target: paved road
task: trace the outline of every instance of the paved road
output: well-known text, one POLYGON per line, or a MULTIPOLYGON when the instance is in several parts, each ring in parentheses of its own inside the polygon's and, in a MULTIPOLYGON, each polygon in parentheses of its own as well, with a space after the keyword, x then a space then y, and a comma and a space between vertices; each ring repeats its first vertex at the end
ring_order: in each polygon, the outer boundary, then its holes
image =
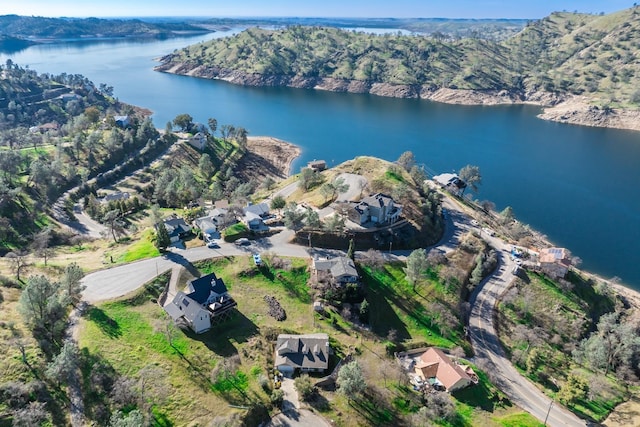
POLYGON ((119 297, 134 291, 160 274, 171 269, 176 265, 186 265, 191 262, 211 258, 217 256, 230 256, 246 254, 257 252, 272 251, 282 256, 301 257, 308 257, 312 254, 321 252, 321 250, 312 250, 301 246, 288 243, 292 235, 288 230, 270 237, 254 241, 250 246, 242 247, 230 243, 220 242, 220 249, 211 249, 204 246, 185 250, 175 250, 163 256, 144 260, 98 271, 88 275, 82 280, 86 287, 82 298, 89 303, 94 303, 119 297))
POLYGON ((511 401, 537 418, 551 426, 585 426, 586 422, 573 414, 557 403, 552 403, 551 399, 546 396, 532 383, 521 375, 506 357, 496 334, 494 324, 494 311, 497 300, 515 278, 512 272, 516 265, 509 256, 510 246, 499 238, 489 236, 485 233, 481 233, 482 237, 489 242, 491 246, 499 251, 499 266, 495 272, 481 284, 479 289, 472 299, 472 310, 469 322, 469 334, 475 353, 476 361, 483 360, 486 365, 485 370, 491 371, 497 386, 508 396, 511 401))

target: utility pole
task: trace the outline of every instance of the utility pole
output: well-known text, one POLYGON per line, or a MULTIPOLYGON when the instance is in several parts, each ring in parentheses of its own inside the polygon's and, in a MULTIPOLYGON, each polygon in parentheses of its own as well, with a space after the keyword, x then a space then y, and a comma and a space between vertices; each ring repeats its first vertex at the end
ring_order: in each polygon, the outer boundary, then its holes
POLYGON ((552 407, 555 401, 551 400, 547 413, 545 417, 544 424, 544 426, 547 426, 547 421, 552 407))

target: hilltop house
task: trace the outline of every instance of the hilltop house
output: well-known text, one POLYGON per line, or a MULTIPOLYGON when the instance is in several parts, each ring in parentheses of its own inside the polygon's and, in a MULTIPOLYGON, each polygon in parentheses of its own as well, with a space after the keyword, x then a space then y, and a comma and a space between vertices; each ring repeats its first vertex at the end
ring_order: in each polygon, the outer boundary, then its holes
POLYGON ((435 385, 444 387, 446 391, 451 392, 464 388, 471 384, 474 380, 475 374, 452 361, 442 350, 432 347, 424 352, 417 360, 414 368, 415 374, 423 380, 435 385))
POLYGON ((316 276, 316 280, 319 272, 327 272, 332 277, 333 277, 338 284, 356 283, 360 280, 353 260, 347 257, 336 257, 328 259, 313 259, 313 271, 316 276))
POLYGON ((446 189, 454 194, 459 194, 467 185, 457 174, 451 173, 445 173, 433 177, 433 180, 437 183, 443 188, 446 189))
POLYGON ((207 141, 207 137, 204 133, 200 132, 199 132, 187 139, 187 141, 190 145, 199 150, 203 152, 206 147, 207 141))
POLYGON ((128 115, 117 115, 113 117, 116 125, 117 126, 121 128, 125 128, 129 126, 130 124, 130 119, 128 115))
POLYGON ((193 331, 198 334, 205 332, 211 328, 212 323, 212 319, 221 318, 224 314, 228 314, 231 309, 237 306, 236 302, 229 294, 226 286, 221 278, 217 278, 214 272, 198 279, 192 280, 187 286, 184 292, 178 292, 170 303, 166 304, 164 309, 174 321, 184 320, 193 331))
POLYGON ((278 335, 275 353, 275 367, 286 376, 291 376, 298 370, 301 372, 323 372, 328 368, 330 351, 329 340, 328 335, 324 333, 299 335, 283 334, 278 335))
POLYGON ((312 160, 314 161, 310 161, 307 163, 307 167, 315 171, 319 172, 324 170, 328 167, 325 160, 312 160))
POLYGON ((570 255, 568 250, 564 248, 546 248, 539 251, 539 262, 541 270, 550 277, 556 279, 565 277, 571 265, 570 255))
POLYGON ((355 205, 351 215, 356 223, 363 225, 368 223, 379 224, 391 224, 397 221, 402 211, 402 205, 395 205, 393 198, 387 195, 380 193, 363 198, 360 202, 355 205))

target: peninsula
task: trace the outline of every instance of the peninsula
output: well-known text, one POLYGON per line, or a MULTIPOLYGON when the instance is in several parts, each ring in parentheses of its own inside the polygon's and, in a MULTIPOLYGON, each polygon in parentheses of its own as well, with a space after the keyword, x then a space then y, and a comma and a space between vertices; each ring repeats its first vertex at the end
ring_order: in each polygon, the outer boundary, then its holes
POLYGON ((222 80, 249 86, 283 86, 371 94, 394 97, 418 98, 448 103, 492 105, 499 104, 535 104, 545 108, 540 118, 577 124, 640 130, 640 92, 637 88, 640 71, 634 54, 640 32, 640 8, 635 7, 607 15, 599 15, 559 12, 529 24, 519 33, 503 41, 496 42, 477 38, 452 38, 436 32, 430 38, 423 35, 376 35, 333 28, 294 26, 279 30, 251 28, 235 36, 190 46, 161 58, 158 71, 222 80))

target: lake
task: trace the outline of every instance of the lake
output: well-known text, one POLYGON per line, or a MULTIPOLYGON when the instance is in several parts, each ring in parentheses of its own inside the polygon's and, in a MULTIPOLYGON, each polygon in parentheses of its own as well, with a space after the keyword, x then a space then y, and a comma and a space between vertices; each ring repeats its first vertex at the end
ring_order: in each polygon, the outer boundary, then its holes
POLYGON ((201 123, 214 116, 219 123, 245 127, 251 135, 270 135, 299 145, 304 150, 294 168, 314 159, 325 159, 331 166, 359 155, 371 155, 394 161, 403 151, 412 150, 419 161, 438 173, 456 171, 466 164, 479 165, 483 179, 477 199, 494 201, 498 210, 510 205, 519 219, 547 235, 554 244, 566 247, 582 259, 584 268, 607 277, 620 276, 625 284, 640 290, 640 269, 636 263, 640 249, 640 180, 640 132, 583 127, 543 121, 536 118, 537 108, 529 106, 454 106, 419 100, 382 98, 363 94, 332 93, 288 88, 246 88, 221 82, 153 72, 154 59, 186 45, 230 34, 235 31, 200 36, 165 40, 144 40, 88 41, 39 45, 13 54, 0 54, 0 61, 10 58, 17 64, 42 72, 83 74, 97 84, 104 83, 114 86, 116 96, 123 101, 154 110, 154 123, 161 128, 178 114, 188 113, 201 123))

